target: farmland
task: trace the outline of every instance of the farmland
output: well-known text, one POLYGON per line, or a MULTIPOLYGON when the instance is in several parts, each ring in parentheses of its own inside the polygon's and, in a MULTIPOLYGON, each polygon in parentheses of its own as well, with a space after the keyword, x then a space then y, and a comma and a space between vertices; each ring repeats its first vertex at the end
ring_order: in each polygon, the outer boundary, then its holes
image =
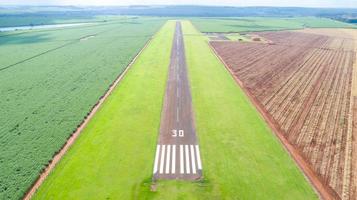
POLYGON ((73 146, 36 194, 34 199, 59 199, 86 198, 101 199, 106 198, 129 199, 135 197, 140 198, 148 193, 153 163, 153 158, 160 119, 160 115, 162 104, 162 97, 164 93, 174 28, 174 22, 170 22, 163 26, 137 60, 124 78, 92 120, 73 146), (73 185, 68 185, 69 181, 73 185), (99 186, 103 188, 98 190, 99 186), (152 59, 154 57, 159 59, 152 59))
POLYGON ((291 29, 314 28, 346 28, 357 27, 354 25, 337 21, 325 18, 309 17, 299 17, 285 18, 263 17, 243 17, 219 18, 208 17, 204 18, 192 18, 191 21, 199 31, 204 32, 241 32, 264 31, 271 31, 291 29))
POLYGON ((119 74, 123 71, 128 64, 163 23, 164 19, 152 18, 143 18, 137 19, 129 17, 118 17, 107 22, 67 28, 0 33, 0 91, 1 95, 0 104, 1 109, 0 118, 1 127, 0 132, 0 199, 17 199, 21 197, 37 177, 46 164, 50 161, 52 157, 61 147, 77 127, 119 74))
POLYGON ((208 46, 206 36, 200 33, 187 21, 182 22, 185 44, 186 54, 198 135, 202 154, 204 179, 196 181, 162 180, 153 183, 151 178, 155 154, 156 139, 159 133, 160 114, 167 76, 170 53, 174 30, 174 21, 169 21, 155 36, 121 82, 88 125, 76 142, 46 180, 33 199, 89 199, 178 199, 227 198, 237 196, 243 199, 285 199, 292 195, 297 199, 317 199, 316 195, 300 171, 263 120, 240 88, 238 87, 208 46))
POLYGON ((135 6, 131 7, 17 6, 0 10, 0 28, 52 24, 76 25, 51 28, 5 31, 0 33, 0 177, 0 199, 20 199, 31 189, 26 196, 35 199, 290 199, 314 199, 331 195, 336 199, 355 199, 357 194, 357 142, 356 138, 357 116, 357 32, 354 25, 325 18, 310 17, 306 14, 289 17, 294 10, 276 9, 285 17, 261 17, 270 9, 256 8, 254 17, 222 17, 238 11, 244 13, 252 9, 201 7, 203 13, 207 10, 218 12, 223 9, 228 12, 214 17, 193 17, 184 13, 180 24, 169 17, 142 17, 156 11, 166 16, 191 8, 188 13, 195 11, 195 6, 135 6), (186 147, 184 163, 182 154, 167 145, 191 146, 190 152, 186 147), (185 132, 185 137, 179 138, 168 133, 175 130, 185 132), (165 167, 165 173, 155 170, 157 155, 160 159, 160 168, 165 167), (168 147, 157 154, 157 146, 168 147))
POLYGON ((49 17, 43 18, 45 17, 25 16, 8 16, 4 17, 0 17, 0 27, 24 26, 33 25, 54 24, 56 24, 75 23, 96 22, 102 22, 108 19, 106 18, 108 17, 77 17, 75 18, 71 16, 65 17, 49 17))
POLYGON ((28 26, 40 25, 57 24, 79 23, 96 22, 114 21, 124 17, 109 15, 94 15, 88 12, 84 9, 77 7, 55 7, 57 6, 49 7, 44 6, 36 7, 20 7, 6 8, 0 6, 0 27, 28 26))
POLYGON ((355 178, 351 176, 353 164, 356 160, 355 155, 352 156, 352 144, 353 109, 354 105, 352 91, 353 67, 356 62, 356 54, 354 44, 356 39, 350 34, 340 32, 340 34, 315 34, 300 32, 279 31, 281 32, 263 32, 258 34, 271 41, 273 44, 228 42, 211 42, 212 46, 234 75, 253 98, 257 105, 267 113, 273 126, 278 126, 279 130, 290 143, 294 145, 325 184, 334 191, 335 198, 356 199, 355 193, 356 183, 355 178))

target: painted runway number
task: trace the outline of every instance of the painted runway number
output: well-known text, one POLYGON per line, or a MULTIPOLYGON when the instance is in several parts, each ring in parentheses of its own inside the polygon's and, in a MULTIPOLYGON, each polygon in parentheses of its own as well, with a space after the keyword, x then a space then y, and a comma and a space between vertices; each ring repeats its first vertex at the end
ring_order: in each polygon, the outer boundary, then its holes
POLYGON ((197 142, 193 110, 192 99, 190 89, 190 84, 187 73, 184 40, 180 21, 176 23, 175 34, 173 40, 171 51, 170 63, 168 71, 166 90, 164 97, 164 101, 162 104, 162 109, 158 144, 156 150, 153 172, 153 180, 166 179, 199 180, 202 176, 202 168, 199 151, 198 140, 197 142))
POLYGON ((184 137, 184 130, 179 130, 173 129, 172 132, 172 137, 184 137))

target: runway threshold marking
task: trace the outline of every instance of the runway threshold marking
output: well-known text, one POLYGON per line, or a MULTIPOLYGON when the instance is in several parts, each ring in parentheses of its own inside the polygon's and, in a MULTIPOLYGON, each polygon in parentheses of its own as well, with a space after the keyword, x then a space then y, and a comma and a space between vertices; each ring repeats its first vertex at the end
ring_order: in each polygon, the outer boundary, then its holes
POLYGON ((202 170, 199 154, 199 149, 198 145, 179 145, 179 151, 176 151, 176 145, 157 145, 156 155, 155 160, 155 165, 153 173, 163 174, 196 174, 198 170, 202 170), (176 168, 179 167, 179 173, 177 173, 176 168), (157 169, 159 164, 159 172, 157 169), (160 164, 158 163, 160 159, 160 164))
POLYGON ((184 42, 182 32, 181 23, 177 22, 173 42, 166 89, 166 93, 164 97, 163 109, 161 117, 160 129, 160 133, 156 150, 153 173, 153 179, 173 179, 196 180, 202 178, 202 165, 196 133, 193 112, 192 100, 188 76, 185 54, 184 42))
POLYGON ((171 170, 172 168, 171 173, 174 174, 175 174, 176 170, 175 171, 176 165, 176 145, 173 145, 172 163, 171 170))
POLYGON ((186 173, 190 174, 190 163, 189 152, 188 145, 185 145, 185 150, 186 164, 186 173))
POLYGON ((153 173, 155 174, 157 171, 158 164, 159 158, 160 149, 160 145, 157 145, 156 154, 155 155, 154 168, 153 173))
POLYGON ((160 169, 159 173, 162 174, 163 173, 164 165, 164 161, 165 149, 165 145, 162 145, 161 157, 160 155, 161 159, 160 165, 160 169))
POLYGON ((181 174, 184 174, 185 173, 184 168, 184 158, 183 145, 180 145, 180 170, 181 174))
POLYGON ((192 173, 195 174, 196 174, 196 167, 195 162, 196 162, 194 149, 192 144, 191 146, 190 144, 191 156, 192 162, 191 160, 192 166, 192 173))
POLYGON ((196 149, 196 156, 198 165, 198 169, 202 170, 202 167, 200 155, 199 146, 197 145, 195 145, 196 149))

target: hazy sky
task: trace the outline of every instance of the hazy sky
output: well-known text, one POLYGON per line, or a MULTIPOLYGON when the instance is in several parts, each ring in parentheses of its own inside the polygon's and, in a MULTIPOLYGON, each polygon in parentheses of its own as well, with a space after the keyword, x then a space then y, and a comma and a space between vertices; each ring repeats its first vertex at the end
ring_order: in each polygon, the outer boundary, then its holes
POLYGON ((218 5, 241 6, 290 6, 313 7, 338 7, 357 8, 357 0, 0 0, 0 5, 14 5, 18 4, 33 5, 92 5, 165 5, 169 4, 170 5, 174 4, 178 5, 187 4, 191 5, 195 4, 204 5, 218 5))

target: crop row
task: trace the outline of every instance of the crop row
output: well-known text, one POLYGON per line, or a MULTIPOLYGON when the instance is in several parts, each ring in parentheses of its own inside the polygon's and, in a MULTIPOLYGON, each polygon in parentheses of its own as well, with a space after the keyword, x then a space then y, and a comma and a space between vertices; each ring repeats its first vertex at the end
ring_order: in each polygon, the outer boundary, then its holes
POLYGON ((255 97, 262 104, 264 108, 280 126, 289 142, 295 146, 325 183, 329 187, 335 191, 338 198, 348 198, 348 191, 352 184, 348 179, 351 168, 351 154, 349 149, 352 141, 351 129, 352 119, 351 93, 352 83, 352 69, 355 59, 355 54, 352 40, 344 37, 332 37, 293 32, 267 32, 259 34, 274 43, 270 44, 211 42, 214 48, 244 85, 255 97))
POLYGON ((123 72, 125 68, 155 32, 163 24, 164 20, 153 18, 146 18, 128 19, 119 17, 113 21, 68 28, 43 30, 34 30, 21 33, 11 33, 0 36, 0 53, 1 57, 0 67, 5 69, 0 71, 0 91, 1 95, 0 104, 1 109, 0 114, 0 199, 19 199, 31 185, 55 154, 62 146, 115 79, 123 72))

